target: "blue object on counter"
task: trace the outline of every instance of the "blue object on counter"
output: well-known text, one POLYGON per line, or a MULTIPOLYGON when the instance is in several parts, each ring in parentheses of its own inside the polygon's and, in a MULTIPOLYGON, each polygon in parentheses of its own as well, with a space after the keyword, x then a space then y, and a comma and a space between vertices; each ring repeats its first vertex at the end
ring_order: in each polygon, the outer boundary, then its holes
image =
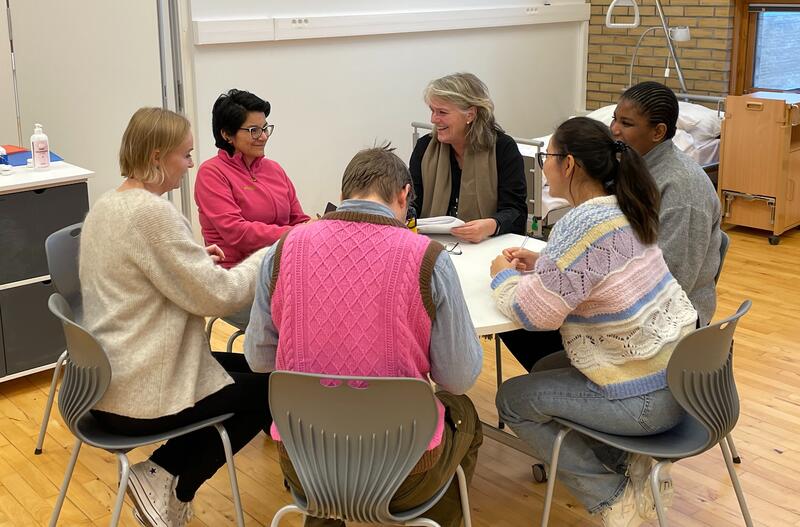
MULTIPOLYGON (((24 166, 27 164, 27 160, 31 158, 31 151, 23 151, 10 154, 8 154, 8 159, 9 165, 14 166, 24 166)), ((50 154, 50 161, 53 162, 57 161, 61 161, 64 159, 59 156, 51 151, 50 154)))

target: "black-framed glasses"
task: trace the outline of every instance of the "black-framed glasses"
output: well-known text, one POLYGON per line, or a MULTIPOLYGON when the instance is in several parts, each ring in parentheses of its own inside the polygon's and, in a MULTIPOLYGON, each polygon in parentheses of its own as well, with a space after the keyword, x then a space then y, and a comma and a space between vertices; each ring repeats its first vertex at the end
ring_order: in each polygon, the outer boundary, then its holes
POLYGON ((449 243, 444 246, 446 252, 447 252, 454 255, 460 255, 462 254, 462 250, 459 246, 460 242, 456 242, 454 243, 449 243))
POLYGON ((562 157, 566 157, 569 155, 567 154, 550 153, 541 151, 536 153, 537 163, 542 170, 547 156, 562 157))
POLYGON ((239 130, 245 130, 249 132, 252 139, 256 140, 260 138, 262 134, 266 134, 267 138, 271 136, 274 130, 275 125, 271 124, 265 124, 263 127, 255 126, 245 128, 243 127, 239 130))

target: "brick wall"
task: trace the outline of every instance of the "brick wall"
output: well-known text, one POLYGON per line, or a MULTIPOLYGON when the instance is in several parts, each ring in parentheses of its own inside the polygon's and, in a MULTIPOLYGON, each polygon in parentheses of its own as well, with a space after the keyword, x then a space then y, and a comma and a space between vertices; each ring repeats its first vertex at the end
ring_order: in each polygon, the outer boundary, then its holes
MULTIPOLYGON (((661 4, 669 27, 686 26, 690 27, 691 39, 687 42, 673 42, 689 93, 711 95, 724 95, 728 93, 733 26, 734 0, 662 0, 661 4)), ((661 26, 654 2, 649 0, 638 0, 641 19, 640 27, 633 29, 610 29, 605 26, 605 17, 612 0, 591 0, 591 13, 588 55, 587 88, 587 109, 594 109, 616 102, 628 83, 629 68, 635 45, 643 31, 652 26, 661 26)), ((633 83, 649 80, 664 82, 664 72, 669 54, 663 30, 659 29, 648 33, 640 45, 633 71, 633 83)), ((670 77, 665 83, 676 91, 681 91, 674 65, 670 59, 670 77)), ((617 13, 624 14, 626 8, 615 8, 615 20, 617 13)))

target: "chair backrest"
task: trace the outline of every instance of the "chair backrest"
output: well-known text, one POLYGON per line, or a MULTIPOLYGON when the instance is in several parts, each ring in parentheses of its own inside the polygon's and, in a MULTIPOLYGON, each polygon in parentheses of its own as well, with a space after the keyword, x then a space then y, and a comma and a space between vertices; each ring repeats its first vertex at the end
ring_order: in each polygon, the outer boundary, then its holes
POLYGON ((695 330, 682 338, 675 348, 667 368, 667 382, 671 392, 679 404, 706 429, 708 436, 707 445, 695 453, 700 453, 714 446, 734 428, 739 415, 739 401, 733 375, 732 352, 732 340, 738 321, 751 307, 751 300, 745 300, 735 314, 723 320, 695 330))
POLYGON ((273 418, 290 459, 299 477, 306 499, 294 496, 296 502, 313 516, 369 523, 393 523, 388 503, 426 450, 435 430, 438 414, 432 387, 421 379, 394 378, 345 377, 276 371, 270 375, 269 401, 273 418))
POLYGON ((50 276, 53 282, 55 290, 65 298, 76 316, 80 318, 79 310, 82 305, 78 267, 80 235, 82 228, 82 223, 76 223, 54 232, 48 236, 45 242, 45 250, 50 276))
POLYGON ((88 331, 76 323, 71 309, 65 298, 60 293, 54 293, 49 297, 48 306, 51 312, 61 320, 67 346, 68 356, 64 366, 64 375, 58 401, 61 414, 73 434, 83 440, 92 443, 89 439, 83 436, 76 424, 103 396, 111 380, 111 367, 105 352, 102 347, 88 331))
POLYGON ((730 238, 724 231, 720 231, 721 238, 720 249, 720 257, 719 264, 714 280, 715 284, 718 283, 721 273, 730 242, 730 238))

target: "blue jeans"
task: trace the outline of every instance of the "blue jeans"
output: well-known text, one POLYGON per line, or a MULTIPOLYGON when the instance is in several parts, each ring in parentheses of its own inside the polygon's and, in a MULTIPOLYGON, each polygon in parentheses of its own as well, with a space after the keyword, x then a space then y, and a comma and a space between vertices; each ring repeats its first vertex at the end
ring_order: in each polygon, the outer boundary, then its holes
MULTIPOLYGON (((503 383, 498 392, 496 402, 500 416, 518 436, 530 446, 537 457, 549 464, 555 438, 562 427, 550 418, 556 416, 608 433, 636 436, 655 434, 670 429, 680 421, 684 412, 667 388, 641 396, 611 400, 587 387, 588 378, 569 364, 563 351, 539 361, 530 374, 513 378, 503 383)), ((558 468, 558 478, 586 508, 591 513, 596 513, 620 499, 626 484, 627 452, 613 448, 573 431, 565 437, 560 452, 558 468)))

